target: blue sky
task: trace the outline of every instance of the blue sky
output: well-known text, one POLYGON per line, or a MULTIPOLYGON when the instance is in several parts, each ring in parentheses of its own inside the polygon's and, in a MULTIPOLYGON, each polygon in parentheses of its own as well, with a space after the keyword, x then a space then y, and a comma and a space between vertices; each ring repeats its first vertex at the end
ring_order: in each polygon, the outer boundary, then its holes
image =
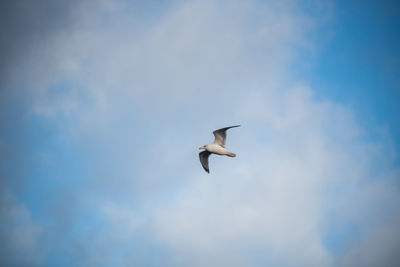
POLYGON ((1 4, 1 27, 0 132, 1 173, 0 208, 2 213, 0 233, 2 265, 13 266, 368 266, 396 265, 399 260, 397 249, 400 244, 400 220, 399 163, 400 131, 398 114, 400 54, 398 29, 400 6, 394 1, 282 1, 153 1, 146 4, 121 1, 73 1, 63 4, 43 1, 1 4), (243 125, 228 132, 227 147, 238 155, 234 159, 214 156, 210 158, 210 174, 205 173, 198 160, 198 147, 212 141, 212 130, 235 124, 243 125))
POLYGON ((318 57, 316 66, 311 75, 312 84, 320 89, 315 93, 322 98, 329 98, 348 106, 354 110, 359 120, 366 124, 378 124, 389 128, 395 139, 396 151, 399 147, 398 140, 400 123, 397 115, 400 111, 397 103, 399 98, 399 79, 398 74, 400 50, 397 45, 400 37, 398 32, 399 22, 398 17, 399 7, 395 1, 386 1, 382 3, 378 1, 367 1, 367 3, 360 1, 352 1, 344 3, 335 3, 335 19, 328 27, 330 33, 324 36, 325 42, 318 57))

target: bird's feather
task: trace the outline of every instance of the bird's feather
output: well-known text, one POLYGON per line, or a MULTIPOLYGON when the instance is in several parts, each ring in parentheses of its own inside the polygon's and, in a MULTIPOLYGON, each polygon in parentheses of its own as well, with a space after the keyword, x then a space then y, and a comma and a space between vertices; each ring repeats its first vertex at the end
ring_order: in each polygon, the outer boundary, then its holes
POLYGON ((214 131, 213 133, 215 137, 214 144, 217 144, 223 147, 225 147, 226 135, 226 131, 231 128, 238 127, 241 125, 235 125, 237 126, 232 126, 219 129, 214 131))
POLYGON ((203 151, 199 153, 199 158, 202 165, 204 169, 208 174, 209 172, 208 159, 210 154, 212 153, 206 150, 203 151))

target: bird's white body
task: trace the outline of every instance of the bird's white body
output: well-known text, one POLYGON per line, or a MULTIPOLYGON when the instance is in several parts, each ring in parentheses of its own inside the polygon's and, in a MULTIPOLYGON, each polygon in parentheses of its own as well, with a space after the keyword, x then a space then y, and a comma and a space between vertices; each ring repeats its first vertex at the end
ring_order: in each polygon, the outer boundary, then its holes
POLYGON ((212 153, 220 155, 225 155, 232 156, 233 153, 229 152, 228 150, 221 146, 217 144, 209 144, 205 146, 206 150, 212 153))

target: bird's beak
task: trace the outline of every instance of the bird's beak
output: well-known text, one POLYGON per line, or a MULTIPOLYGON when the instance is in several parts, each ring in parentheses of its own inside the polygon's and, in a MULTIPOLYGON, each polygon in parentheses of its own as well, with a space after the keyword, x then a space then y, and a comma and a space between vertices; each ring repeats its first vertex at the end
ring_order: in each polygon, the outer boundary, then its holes
POLYGON ((201 147, 198 149, 205 149, 205 146, 201 147))

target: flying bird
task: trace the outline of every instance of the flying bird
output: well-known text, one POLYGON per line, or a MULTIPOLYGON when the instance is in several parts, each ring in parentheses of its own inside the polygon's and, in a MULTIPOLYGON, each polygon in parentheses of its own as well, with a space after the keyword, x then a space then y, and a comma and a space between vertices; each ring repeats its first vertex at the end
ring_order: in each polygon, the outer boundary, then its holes
POLYGON ((205 149, 205 150, 199 153, 199 158, 202 165, 204 169, 208 174, 209 172, 208 159, 211 154, 224 155, 231 157, 235 157, 236 155, 225 148, 226 135, 226 131, 231 128, 238 127, 241 125, 235 125, 237 126, 232 126, 219 129, 214 131, 213 133, 215 137, 214 143, 202 146, 198 149, 205 149))

